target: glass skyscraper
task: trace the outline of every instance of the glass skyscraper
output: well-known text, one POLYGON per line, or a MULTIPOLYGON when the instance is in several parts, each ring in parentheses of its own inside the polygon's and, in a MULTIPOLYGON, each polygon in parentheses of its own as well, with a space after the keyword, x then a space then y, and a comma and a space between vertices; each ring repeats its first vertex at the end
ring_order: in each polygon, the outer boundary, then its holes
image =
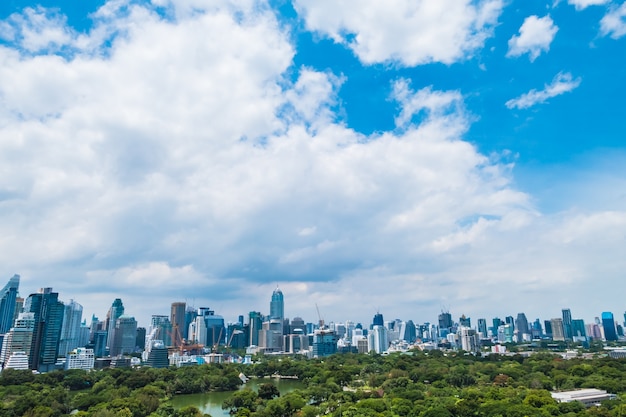
POLYGON ((618 339, 614 320, 612 312, 603 312, 601 316, 603 329, 604 329, 604 334, 605 340, 610 341, 615 341, 618 339))
POLYGON ((16 300, 19 286, 20 276, 16 274, 11 278, 2 290, 0 290, 0 334, 6 334, 13 325, 13 319, 15 314, 16 300))

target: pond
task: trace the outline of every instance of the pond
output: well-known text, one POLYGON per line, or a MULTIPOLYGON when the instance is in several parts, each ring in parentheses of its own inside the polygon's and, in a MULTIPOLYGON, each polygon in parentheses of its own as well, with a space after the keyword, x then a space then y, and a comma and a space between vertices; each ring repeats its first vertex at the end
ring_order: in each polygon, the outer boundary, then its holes
MULTIPOLYGON (((204 413, 209 414, 213 417, 230 417, 228 411, 221 408, 223 402, 232 395, 236 391, 227 391, 223 392, 213 392, 198 394, 179 395, 172 398, 171 403, 176 410, 188 406, 194 406, 204 413)), ((298 389, 305 389, 304 383, 298 380, 288 379, 282 379, 254 378, 239 388, 241 389, 248 388, 256 391, 261 384, 270 382, 274 384, 282 395, 298 389)))

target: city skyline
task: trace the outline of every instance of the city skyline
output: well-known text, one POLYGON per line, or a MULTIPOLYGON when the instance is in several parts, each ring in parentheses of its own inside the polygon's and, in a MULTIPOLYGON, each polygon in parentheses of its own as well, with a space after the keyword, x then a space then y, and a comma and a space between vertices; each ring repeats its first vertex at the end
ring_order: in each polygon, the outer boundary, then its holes
POLYGON ((211 309, 231 320, 247 311, 266 311, 267 297, 278 285, 285 295, 284 315, 317 318, 316 305, 325 318, 368 320, 375 311, 412 320, 434 319, 441 309, 478 318, 526 313, 527 319, 561 317, 560 308, 572 308, 572 317, 589 320, 607 310, 622 315, 626 265, 626 127, 623 122, 625 88, 626 4, 623 0, 563 1, 442 0, 433 2, 363 0, 357 9, 346 1, 278 0, 93 0, 19 0, 0 3, 0 277, 22 275, 21 289, 54 288, 66 301, 75 300, 102 318, 117 297, 142 324, 152 314, 168 315, 173 300, 211 309))
MULTIPOLYGON (((527 327, 538 318, 542 323, 556 318, 563 320, 564 336, 571 338, 572 321, 583 320, 587 325, 603 318, 606 313, 615 317, 615 324, 626 325, 626 306, 620 310, 600 309, 596 315, 588 317, 576 314, 577 307, 574 307, 575 314, 571 312, 571 307, 564 307, 560 310, 556 309, 552 315, 541 316, 523 311, 492 311, 480 315, 470 311, 457 312, 444 307, 424 317, 404 316, 394 316, 393 310, 385 311, 378 309, 371 312, 360 310, 347 317, 330 316, 319 310, 319 306, 314 306, 313 314, 299 312, 296 306, 286 311, 294 311, 292 315, 284 313, 285 305, 289 306, 289 298, 285 299, 281 287, 275 287, 271 293, 265 295, 264 306, 245 311, 236 305, 226 310, 237 312, 232 317, 219 309, 212 308, 210 304, 193 305, 181 300, 173 300, 166 306, 160 308, 150 305, 154 310, 144 315, 132 313, 143 309, 124 303, 123 296, 117 297, 108 303, 109 307, 104 313, 90 312, 90 307, 79 300, 70 299, 66 300, 61 291, 51 287, 45 287, 32 292, 25 296, 18 289, 17 293, 23 298, 44 290, 53 290, 58 293, 59 301, 64 303, 66 309, 77 303, 80 307, 83 320, 89 325, 92 316, 96 317, 112 329, 120 316, 134 317, 138 327, 149 328, 156 317, 174 317, 182 311, 173 307, 177 305, 185 305, 186 310, 191 309, 195 311, 211 311, 224 318, 224 324, 237 323, 240 316, 247 318, 249 313, 258 312, 267 319, 286 319, 303 318, 306 323, 318 323, 320 319, 327 323, 343 323, 349 321, 367 326, 371 324, 378 325, 388 321, 401 320, 407 322, 439 324, 440 327, 449 327, 456 323, 463 325, 463 320, 471 320, 471 327, 480 330, 479 320, 484 319, 489 323, 496 318, 503 319, 517 315, 516 323, 523 315, 527 327), (116 320, 109 320, 112 313, 116 320), (441 320, 445 321, 446 325, 441 325, 441 320)), ((21 278, 19 275, 14 275, 5 286, 5 290, 16 288, 21 278)), ((173 327, 171 337, 175 339, 173 327)), ((1 302, 4 295, 0 294, 1 302)), ((492 327, 488 323, 487 328, 492 327)))

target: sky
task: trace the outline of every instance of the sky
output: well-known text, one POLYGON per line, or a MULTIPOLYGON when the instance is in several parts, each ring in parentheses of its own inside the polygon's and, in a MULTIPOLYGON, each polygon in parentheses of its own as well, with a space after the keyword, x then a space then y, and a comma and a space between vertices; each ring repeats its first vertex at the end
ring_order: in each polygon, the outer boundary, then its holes
POLYGON ((560 317, 562 308, 571 308, 573 317, 589 320, 611 310, 619 320, 626 306, 626 2, 613 0, 440 0, 436 2, 408 0, 266 0, 5 0, 0 3, 0 276, 21 275, 21 296, 52 286, 64 301, 75 300, 84 306, 84 317, 103 317, 117 296, 143 326, 152 314, 169 314, 170 303, 183 300, 193 307, 210 307, 230 321, 253 310, 268 314, 271 292, 278 286, 285 295, 285 315, 317 322, 316 304, 324 320, 370 323, 376 311, 388 318, 433 323, 441 311, 477 318, 526 314, 530 320, 560 317))

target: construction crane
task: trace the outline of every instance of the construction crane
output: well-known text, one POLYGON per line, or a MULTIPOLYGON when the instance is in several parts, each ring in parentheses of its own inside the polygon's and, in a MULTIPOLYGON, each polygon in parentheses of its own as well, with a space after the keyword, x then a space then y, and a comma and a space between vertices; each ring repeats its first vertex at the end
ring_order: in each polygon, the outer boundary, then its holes
POLYGON ((324 321, 322 317, 321 316, 317 303, 315 303, 316 308, 319 321, 319 328, 322 329, 324 328, 324 321))

